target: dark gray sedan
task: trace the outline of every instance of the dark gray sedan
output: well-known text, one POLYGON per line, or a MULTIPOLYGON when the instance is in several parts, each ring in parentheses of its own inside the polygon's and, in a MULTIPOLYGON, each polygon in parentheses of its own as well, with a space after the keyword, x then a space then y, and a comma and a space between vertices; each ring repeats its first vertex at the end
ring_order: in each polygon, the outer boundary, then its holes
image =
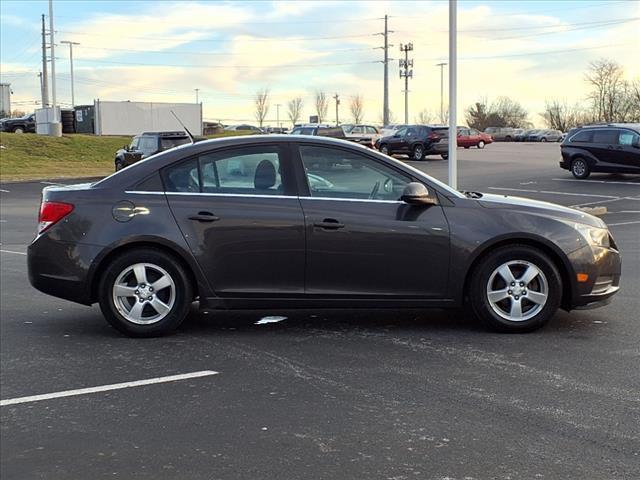
POLYGON ((30 282, 45 293, 88 305, 98 302, 106 319, 117 329, 133 337, 166 334, 180 325, 195 300, 202 309, 345 308, 466 307, 493 329, 515 332, 532 331, 547 322, 559 307, 566 309, 604 304, 619 290, 621 268, 618 248, 602 220, 573 209, 525 199, 456 191, 404 163, 350 142, 327 138, 273 135, 218 139, 180 147, 149 157, 94 184, 44 188, 38 232, 27 252, 30 282))

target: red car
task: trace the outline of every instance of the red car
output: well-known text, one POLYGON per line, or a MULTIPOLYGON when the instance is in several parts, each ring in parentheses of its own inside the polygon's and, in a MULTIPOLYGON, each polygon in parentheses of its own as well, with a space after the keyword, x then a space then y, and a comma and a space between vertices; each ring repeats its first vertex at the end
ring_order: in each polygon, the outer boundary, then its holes
POLYGON ((471 146, 475 146, 480 149, 484 148, 485 145, 493 142, 492 137, 486 133, 480 132, 476 129, 463 127, 464 128, 458 128, 457 137, 457 145, 466 148, 470 148, 471 146))

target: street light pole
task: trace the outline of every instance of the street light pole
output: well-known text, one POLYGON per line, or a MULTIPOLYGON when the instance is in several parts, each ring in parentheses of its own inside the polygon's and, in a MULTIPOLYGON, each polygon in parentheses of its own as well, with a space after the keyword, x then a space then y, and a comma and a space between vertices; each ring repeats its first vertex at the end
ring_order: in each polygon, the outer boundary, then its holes
POLYGON ((199 91, 200 89, 198 88, 193 89, 195 90, 195 96, 196 102, 194 103, 198 104, 199 102, 199 91))
POLYGON ((440 73, 441 79, 441 84, 440 107, 440 120, 443 125, 445 123, 444 118, 443 97, 443 86, 444 82, 443 71, 443 67, 447 65, 447 64, 448 63, 445 62, 441 63, 435 65, 439 66, 441 71, 440 73))
POLYGON ((457 108, 457 0, 449 0, 449 115, 449 119, 448 174, 449 186, 457 190, 457 120, 456 116, 457 108))
POLYGON ((69 45, 70 66, 71 86, 71 91, 72 107, 76 106, 75 105, 75 100, 74 81, 74 77, 73 54, 73 45, 79 45, 79 42, 67 41, 62 41, 59 43, 69 45))
POLYGON ((280 120, 279 111, 281 104, 276 104, 277 112, 277 127, 280 128, 281 128, 280 120))

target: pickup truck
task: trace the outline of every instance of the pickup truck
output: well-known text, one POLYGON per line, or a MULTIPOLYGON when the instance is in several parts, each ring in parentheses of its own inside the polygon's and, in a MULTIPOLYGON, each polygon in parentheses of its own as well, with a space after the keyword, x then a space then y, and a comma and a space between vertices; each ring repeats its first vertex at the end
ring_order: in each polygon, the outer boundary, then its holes
POLYGON ((30 132, 35 133, 36 129, 35 114, 30 114, 25 116, 17 118, 11 118, 3 119, 0 123, 0 127, 1 131, 6 132, 11 132, 20 134, 30 132))

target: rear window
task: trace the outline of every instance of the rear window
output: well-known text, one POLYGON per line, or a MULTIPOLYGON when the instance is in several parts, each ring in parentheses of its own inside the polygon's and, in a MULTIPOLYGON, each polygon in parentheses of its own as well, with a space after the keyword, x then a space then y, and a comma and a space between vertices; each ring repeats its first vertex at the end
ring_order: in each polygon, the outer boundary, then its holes
POLYGON ((583 142, 588 143, 592 142, 593 132, 594 131, 585 131, 578 132, 576 135, 572 136, 570 141, 573 143, 578 142, 583 142))
POLYGON ((435 128, 434 127, 433 132, 439 135, 444 138, 444 137, 448 137, 448 128, 444 127, 446 128, 435 128))
POLYGON ((161 137, 160 142, 161 140, 161 149, 166 150, 177 146, 186 144, 191 142, 188 137, 166 138, 161 137))

